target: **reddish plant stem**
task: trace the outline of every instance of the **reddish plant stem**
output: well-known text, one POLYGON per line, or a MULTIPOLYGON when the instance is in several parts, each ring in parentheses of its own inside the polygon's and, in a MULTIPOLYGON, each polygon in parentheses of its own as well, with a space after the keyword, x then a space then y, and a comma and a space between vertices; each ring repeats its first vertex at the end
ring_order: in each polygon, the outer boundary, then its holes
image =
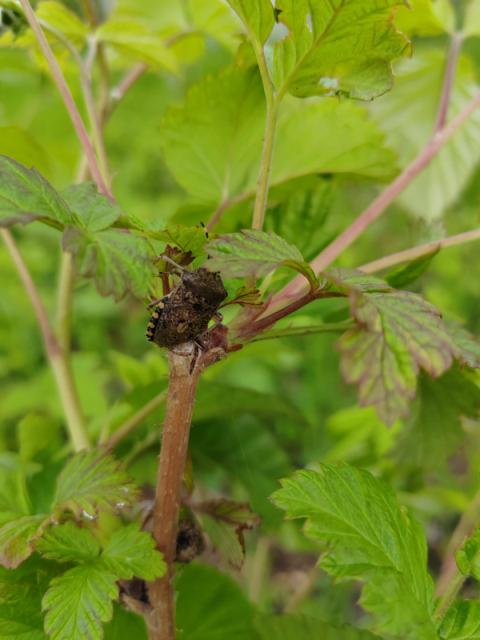
POLYGON ((463 41, 463 34, 459 33, 455 33, 452 37, 451 43, 447 58, 447 64, 439 106, 434 131, 437 132, 444 128, 447 122, 448 112, 453 85, 460 52, 463 41))
MULTIPOLYGON (((440 131, 435 134, 418 155, 390 185, 331 243, 312 261, 310 265, 316 274, 321 273, 373 223, 383 214, 400 193, 402 193, 433 159, 464 123, 480 105, 480 93, 478 93, 452 121, 440 131)), ((277 307, 287 300, 298 296, 306 286, 303 276, 298 276, 293 280, 272 299, 271 306, 277 307)))
POLYGON ((31 6, 29 0, 20 0, 22 8, 48 64, 56 85, 62 97, 88 162, 90 172, 98 187, 100 192, 111 197, 111 193, 104 180, 96 158, 95 151, 91 142, 83 120, 80 114, 58 63, 46 38, 31 6))
POLYGON ((175 615, 173 577, 176 548, 176 537, 181 498, 181 491, 188 449, 188 441, 197 385, 202 368, 198 364, 191 370, 196 347, 191 344, 191 351, 184 355, 169 351, 169 360, 170 374, 165 418, 163 428, 153 521, 153 534, 159 550, 163 553, 167 566, 167 574, 149 585, 149 597, 152 608, 147 618, 150 640, 175 640, 175 615))

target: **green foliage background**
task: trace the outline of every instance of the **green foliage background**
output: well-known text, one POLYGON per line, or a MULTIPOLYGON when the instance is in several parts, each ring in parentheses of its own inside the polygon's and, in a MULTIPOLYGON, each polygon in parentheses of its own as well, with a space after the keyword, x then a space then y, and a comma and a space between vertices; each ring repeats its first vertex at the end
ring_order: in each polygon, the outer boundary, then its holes
MULTIPOLYGON (((479 489, 479 373, 460 378, 449 372, 436 381, 422 377, 410 417, 387 428, 372 409, 357 406, 355 389, 342 380, 334 335, 313 335, 255 342, 206 372, 196 404, 190 447, 196 490, 203 499, 224 496, 249 503, 262 520, 258 528, 246 534, 246 564, 240 573, 229 565, 229 551, 214 560, 216 570, 201 559, 179 572, 178 626, 187 640, 267 638, 374 638, 369 631, 332 630, 348 623, 378 631, 385 638, 477 638, 473 622, 470 635, 455 635, 455 610, 439 632, 430 627, 428 606, 407 629, 370 603, 386 584, 370 576, 369 592, 362 594, 363 611, 353 605, 360 592, 353 582, 333 581, 342 575, 337 558, 335 570, 315 571, 320 531, 308 537, 268 499, 279 487, 278 481, 304 466, 314 471, 339 461, 364 469, 388 484, 426 530, 430 567, 435 577, 455 523, 479 489), (293 615, 281 622, 270 619, 271 613, 286 610, 293 615)), ((218 205, 227 203, 217 231, 230 233, 249 226, 265 115, 261 86, 241 24, 222 0, 119 0, 116 11, 102 27, 104 42, 111 44, 111 76, 118 81, 136 61, 153 67, 136 82, 114 112, 104 131, 115 193, 121 209, 158 231, 170 225, 206 223, 218 205), (142 37, 122 36, 121 20, 141 25, 142 37)), ((371 103, 312 96, 304 103, 289 95, 280 122, 266 227, 298 246, 307 259, 313 258, 336 234, 347 226, 428 140, 434 126, 449 42, 457 18, 447 0, 414 0, 412 12, 398 8, 397 23, 413 40, 413 55, 394 62, 395 88, 371 103)), ((57 476, 69 455, 64 420, 33 312, 5 248, 0 245, 0 511, 4 514, 49 514, 57 476)), ((143 304, 129 294, 118 303, 99 294, 92 279, 80 277, 74 291, 73 368, 92 437, 107 436, 167 386, 165 355, 144 340, 147 315, 143 304)), ((428 168, 340 260, 341 266, 354 267, 394 251, 480 226, 480 116, 477 112, 428 168)), ((79 146, 62 103, 39 55, 24 33, 12 44, 10 29, 4 28, 0 41, 0 152, 40 171, 59 191, 74 182, 80 159, 79 146)), ((480 267, 478 244, 470 243, 438 253, 419 277, 402 285, 423 295, 449 318, 480 334, 480 267)), ((15 228, 15 237, 52 318, 61 250, 58 231, 38 223, 15 228)), ((146 419, 116 450, 137 485, 155 484, 162 408, 146 419)), ((450 117, 456 114, 480 86, 480 19, 473 0, 460 8, 467 33, 452 94, 450 117)), ((0 638, 43 639, 42 620, 31 617, 31 629, 15 629, 7 621, 25 615, 5 598, 0 613, 0 638)), ((105 626, 105 638, 146 638, 141 620, 115 606, 114 619, 105 626)), ((283 325, 313 325, 345 316, 335 300, 308 306, 283 325)), ((56 54, 80 104, 78 75, 66 49, 57 43, 56 54)), ((292 516, 310 518, 310 512, 290 513, 284 487, 274 500, 292 516)), ((273 276, 276 288, 287 282, 292 272, 282 269, 273 276)), ((12 573, 2 569, 0 590, 11 590, 12 573)), ((74 23, 66 33, 73 42, 86 36, 74 23)), ((388 593, 395 601, 403 587, 390 578, 388 593)), ((81 3, 71 0, 63 4, 82 17, 81 3)), ((48 567, 57 586, 68 574, 48 567)), ((479 597, 477 585, 467 587, 471 600, 479 597)), ((52 3, 42 1, 48 22, 52 3)), ((293 95, 310 95, 308 89, 297 87, 293 95)), ((107 17, 110 7, 107 1, 99 7, 107 17)), ((105 532, 116 529, 106 517, 105 532)), ((71 571, 88 571, 82 563, 71 571)))

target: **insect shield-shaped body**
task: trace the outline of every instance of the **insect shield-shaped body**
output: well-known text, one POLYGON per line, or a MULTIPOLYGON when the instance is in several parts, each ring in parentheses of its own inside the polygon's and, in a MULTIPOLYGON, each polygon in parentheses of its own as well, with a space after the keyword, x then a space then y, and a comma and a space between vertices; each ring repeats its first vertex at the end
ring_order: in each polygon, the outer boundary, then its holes
POLYGON ((220 274, 201 268, 193 271, 184 270, 181 275, 181 282, 155 306, 146 333, 147 339, 162 347, 171 348, 183 343, 194 340, 207 331, 209 322, 227 295, 220 274))

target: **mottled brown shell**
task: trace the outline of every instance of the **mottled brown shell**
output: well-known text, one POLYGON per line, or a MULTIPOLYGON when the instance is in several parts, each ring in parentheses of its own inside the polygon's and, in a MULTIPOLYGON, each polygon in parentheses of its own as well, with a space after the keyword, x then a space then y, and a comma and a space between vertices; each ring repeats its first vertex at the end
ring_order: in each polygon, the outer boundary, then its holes
POLYGON ((154 309, 146 333, 147 339, 162 347, 171 348, 180 344, 194 340, 206 331, 210 320, 227 295, 220 275, 202 268, 194 271, 183 271, 181 281, 168 296, 164 297, 154 309))

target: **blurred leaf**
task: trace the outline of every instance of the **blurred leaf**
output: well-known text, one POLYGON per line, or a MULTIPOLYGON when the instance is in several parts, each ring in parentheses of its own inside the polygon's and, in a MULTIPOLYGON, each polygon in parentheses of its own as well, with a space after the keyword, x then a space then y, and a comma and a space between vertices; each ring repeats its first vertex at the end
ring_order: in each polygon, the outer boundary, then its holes
POLYGON ((242 21, 251 37, 262 44, 266 41, 272 30, 275 23, 273 8, 270 0, 226 0, 242 21))
POLYGON ((400 266, 385 275, 385 280, 391 287, 399 289, 406 287, 420 278, 429 268, 433 260, 439 251, 434 249, 433 251, 410 262, 405 265, 400 266))
POLYGON ((117 302, 130 292, 139 298, 143 298, 148 295, 151 278, 153 274, 153 265, 151 261, 152 252, 146 240, 129 233, 118 230, 110 229, 95 233, 85 232, 70 226, 65 232, 63 242, 64 249, 74 255, 78 265, 79 272, 86 277, 93 277, 100 295, 112 295, 117 302))
MULTIPOLYGON (((255 195, 265 117, 263 90, 258 74, 250 70, 228 69, 219 75, 202 81, 191 89, 182 105, 170 108, 163 121, 161 143, 167 166, 181 186, 199 202, 214 206, 255 195)), ((384 147, 384 139, 363 108, 353 103, 324 100, 318 102, 285 104, 279 119, 270 181, 273 186, 306 175, 322 173, 351 173, 373 177, 390 177, 395 167, 395 156, 384 147)))
POLYGON ((238 568, 242 566, 245 554, 244 531, 256 527, 260 524, 259 516, 252 512, 248 504, 221 499, 219 500, 208 501, 195 505, 195 511, 201 523, 203 529, 207 534, 213 546, 218 552, 231 566, 238 568))
POLYGON ((118 219, 121 214, 121 209, 116 203, 112 203, 108 198, 99 193, 94 183, 83 183, 73 185, 62 191, 61 195, 65 200, 71 209, 82 221, 85 226, 89 231, 94 232, 100 231, 109 227, 118 219))
POLYGON ((0 529, 0 564, 9 569, 13 569, 19 566, 24 560, 30 556, 34 549, 34 544, 37 537, 41 534, 42 528, 42 524, 46 519, 46 515, 39 515, 25 516, 12 521, 4 525, 0 529))
POLYGON ((15 126, 4 126, 0 127, 0 153, 10 157, 23 164, 30 164, 35 167, 38 171, 47 174, 50 168, 50 161, 48 152, 44 149, 30 133, 19 127, 15 126))
POLYGON ((250 276, 263 277, 281 266, 287 266, 305 275, 314 287, 317 280, 313 272, 304 259, 297 247, 289 244, 282 238, 272 232, 266 232, 251 229, 221 236, 207 243, 206 250, 210 257, 206 265, 210 271, 220 271, 225 278, 240 278, 250 276))
POLYGON ((254 633, 252 622, 252 608, 246 597, 242 592, 237 584, 227 576, 222 574, 210 567, 197 564, 192 564, 187 566, 177 578, 176 587, 178 592, 177 607, 177 626, 181 633, 179 637, 185 640, 252 640, 254 633))
POLYGON ((452 5, 449 0, 409 0, 409 5, 399 6, 397 10, 395 22, 398 28, 410 35, 429 36, 436 36, 446 33, 453 33, 455 29, 455 13, 452 5))
POLYGON ((71 522, 64 523, 66 524, 52 526, 44 533, 42 537, 35 546, 36 550, 44 557, 48 559, 63 563, 71 563, 80 564, 87 563, 98 558, 101 550, 99 542, 89 530, 80 527, 71 522))
POLYGON ((361 600, 362 606, 377 617, 379 629, 409 640, 435 640, 437 636, 431 616, 433 612, 433 583, 427 571, 427 549, 425 537, 420 527, 405 510, 400 507, 391 488, 365 471, 346 465, 329 465, 321 464, 318 472, 298 471, 292 478, 282 481, 282 488, 272 496, 273 502, 286 511, 288 518, 306 518, 305 532, 308 537, 320 543, 325 552, 320 565, 333 576, 366 581, 361 600))
POLYGON ((476 0, 469 0, 465 13, 463 22, 464 24, 463 33, 467 36, 480 36, 480 6, 476 0))
POLYGON ((137 524, 122 527, 114 532, 105 546, 102 555, 102 562, 117 578, 130 579, 135 576, 150 581, 165 574, 166 566, 161 554, 155 549, 155 541, 149 533, 140 531, 137 524))
POLYGON ((94 640, 103 638, 102 623, 111 619, 113 611, 112 601, 118 597, 118 589, 115 576, 95 566, 89 565, 81 565, 68 570, 62 575, 53 579, 42 601, 42 607, 45 612, 45 629, 50 638, 54 640, 69 640, 78 637, 78 633, 81 629, 84 637, 94 640))
POLYGON ((359 385, 359 401, 362 406, 375 405, 381 420, 391 425, 398 417, 405 416, 409 410, 409 404, 415 395, 417 376, 421 367, 433 378, 442 375, 451 365, 457 350, 444 325, 437 309, 417 295, 410 292, 391 290, 364 292, 356 285, 352 285, 351 312, 358 324, 356 328, 349 330, 339 339, 338 346, 342 356, 341 365, 345 381, 359 385))
POLYGON ((255 627, 258 634, 258 640, 355 640, 375 640, 380 638, 367 631, 363 631, 350 626, 340 627, 336 627, 316 619, 298 615, 283 615, 279 616, 267 615, 257 615, 254 619, 255 627))
POLYGON ((77 453, 66 465, 58 478, 53 508, 58 513, 67 510, 71 511, 78 517, 84 516, 88 519, 94 518, 98 508, 111 509, 121 508, 132 503, 136 499, 135 490, 130 479, 115 460, 108 456, 100 457, 98 452, 93 451, 88 453, 77 453))
POLYGON ((34 459, 38 453, 48 448, 56 445, 59 446, 59 433, 58 424, 49 417, 36 414, 29 413, 20 421, 17 427, 17 436, 20 456, 23 461, 28 461, 34 459))
POLYGON ((456 553, 455 557, 457 565, 461 572, 465 576, 472 576, 478 581, 480 578, 480 530, 477 529, 468 539, 464 541, 462 546, 456 553))
POLYGON ((104 628, 104 640, 147 640, 147 633, 145 623, 143 617, 128 611, 122 606, 114 606, 114 613, 113 618, 104 628))
POLYGON ((473 335, 468 331, 456 323, 449 322, 447 326, 450 334, 459 352, 458 356, 460 363, 474 369, 480 368, 480 338, 473 335))
POLYGON ((480 603, 473 601, 455 602, 447 612, 439 627, 439 638, 442 640, 478 640, 480 637, 480 603))
POLYGON ((391 89, 392 81, 391 61, 409 52, 409 42, 395 27, 393 20, 395 8, 402 4, 401 0, 363 0, 360 6, 356 0, 339 0, 314 6, 306 0, 278 0, 275 5, 279 21, 287 28, 289 34, 275 45, 273 69, 274 81, 281 94, 287 91, 299 97, 326 94, 345 94, 356 98, 371 99, 391 89))
POLYGON ((36 18, 40 21, 42 26, 47 28, 51 27, 55 31, 64 35, 67 39, 80 48, 85 45, 88 34, 88 28, 77 16, 77 15, 60 2, 47 0, 43 0, 38 5, 36 12, 36 18))
MULTIPOLYGON (((442 89, 445 65, 445 51, 437 49, 422 53, 417 53, 413 59, 398 67, 395 90, 372 104, 371 110, 376 120, 385 131, 392 148, 398 153, 402 168, 412 161, 432 135, 442 89)), ((428 222, 439 219, 461 194, 480 159, 480 145, 476 144, 480 137, 480 113, 474 113, 452 139, 414 181, 398 198, 399 202, 416 216, 428 222)), ((449 104, 448 121, 452 120, 478 92, 474 67, 469 59, 463 55, 459 60, 449 104)))
POLYGON ((0 226, 9 226, 17 222, 26 223, 39 219, 61 229, 64 225, 75 223, 76 219, 65 201, 43 177, 34 169, 29 169, 9 157, 0 155, 0 226))
POLYGON ((400 446, 399 453, 408 464, 416 465, 424 471, 440 469, 447 460, 448 456, 453 454, 464 436, 461 417, 478 418, 480 415, 480 388, 465 376, 455 367, 447 372, 435 381, 423 374, 419 378, 417 397, 412 416, 406 426, 406 430, 400 437, 400 446))
POLYGON ((135 59, 160 68, 173 72, 177 71, 177 62, 175 57, 165 44, 162 39, 147 27, 131 18, 111 17, 108 21, 102 24, 97 30, 96 34, 100 42, 105 42, 127 56, 129 60, 135 59))

